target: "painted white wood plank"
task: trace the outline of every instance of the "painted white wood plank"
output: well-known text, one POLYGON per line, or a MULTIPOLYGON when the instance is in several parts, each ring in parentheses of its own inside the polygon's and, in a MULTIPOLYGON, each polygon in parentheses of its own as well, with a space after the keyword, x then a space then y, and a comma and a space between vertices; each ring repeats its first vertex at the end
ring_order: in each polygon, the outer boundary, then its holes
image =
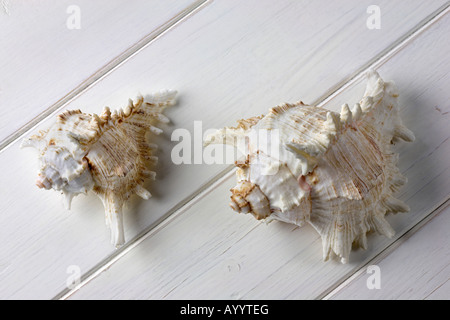
MULTIPOLYGON (((108 298, 152 298, 227 299, 231 298, 254 299, 292 299, 321 297, 354 272, 448 199, 450 187, 450 171, 448 159, 450 152, 449 126, 450 107, 447 86, 450 77, 449 58, 446 54, 449 50, 448 36, 450 23, 449 13, 384 62, 379 71, 384 78, 395 80, 400 90, 401 114, 405 124, 416 134, 416 141, 412 144, 403 143, 395 147, 401 153, 399 167, 410 181, 397 195, 412 208, 408 214, 388 215, 388 220, 397 234, 392 240, 372 233, 369 237, 369 249, 352 251, 349 264, 343 265, 336 261, 321 262, 321 240, 311 227, 296 228, 282 223, 263 224, 248 216, 238 215, 228 208, 229 190, 234 184, 234 178, 229 178, 203 198, 185 210, 163 227, 151 233, 137 246, 72 295, 73 299, 108 298)), ((350 87, 324 106, 330 109, 339 110, 342 96, 356 101, 362 96, 365 86, 365 79, 350 87)))
POLYGON ((128 1, 119 0, 109 1, 42 1, 38 2, 22 1, 2 1, 4 10, 0 10, 0 102, 1 106, 0 127, 0 142, 13 132, 21 127, 52 105, 110 61, 194 2, 194 0, 158 0, 146 1, 142 0, 128 1))
MULTIPOLYGON (((154 197, 147 202, 133 198, 126 211, 124 219, 126 238, 130 239, 151 226, 227 166, 173 165, 170 155, 175 142, 170 142, 170 132, 176 128, 187 128, 192 134, 194 120, 203 120, 203 129, 233 124, 236 119, 263 113, 278 102, 302 99, 307 102, 316 100, 327 90, 362 66, 444 2, 438 1, 425 5, 418 1, 401 2, 379 1, 384 11, 382 30, 366 29, 367 7, 371 2, 352 1, 333 3, 326 1, 263 1, 216 1, 205 7, 193 17, 171 30, 81 95, 67 106, 89 112, 99 112, 104 105, 114 108, 123 106, 129 97, 163 88, 177 89, 180 93, 179 105, 171 108, 167 113, 172 120, 172 124, 164 127, 165 133, 156 140, 160 145, 157 181, 148 186, 154 197), (403 12, 400 20, 396 11, 403 12)), ((0 165, 10 168, 3 177, 4 181, 14 181, 11 185, 2 184, 1 196, 0 241, 8 244, 0 253, 0 265, 4 266, 0 276, 0 297, 51 297, 66 288, 67 268, 75 264, 83 274, 116 251, 109 245, 109 235, 104 223, 102 203, 94 196, 74 198, 71 212, 64 211, 59 193, 39 190, 34 185, 37 163, 33 150, 18 150, 19 141, 0 154, 0 165)), ((48 119, 35 130, 46 128, 54 119, 48 119)), ((222 200, 220 205, 227 208, 227 200, 222 200)))
POLYGON ((387 256, 382 259, 377 259, 370 265, 376 265, 379 269, 379 283, 379 287, 369 289, 366 283, 372 284, 376 275, 372 273, 362 272, 359 276, 348 283, 330 297, 332 299, 444 299, 450 299, 450 289, 448 285, 450 278, 450 235, 447 228, 450 223, 450 206, 448 206, 438 214, 387 256))
POLYGON ((450 282, 447 278, 447 281, 436 288, 435 289, 432 293, 427 296, 426 299, 431 300, 447 300, 449 299, 450 291, 450 282))

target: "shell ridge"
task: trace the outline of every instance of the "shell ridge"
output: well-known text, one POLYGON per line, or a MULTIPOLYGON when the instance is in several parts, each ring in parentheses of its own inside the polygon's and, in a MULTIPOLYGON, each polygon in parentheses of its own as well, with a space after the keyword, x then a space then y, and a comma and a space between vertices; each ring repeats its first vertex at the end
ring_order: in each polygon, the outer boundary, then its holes
POLYGON ((364 95, 364 96, 360 103, 363 110, 363 125, 369 126, 373 126, 379 130, 384 134, 389 135, 391 140, 395 142, 400 139, 411 143, 415 138, 413 133, 403 125, 399 114, 398 99, 399 94, 398 89, 393 81, 384 82, 376 71, 370 70, 368 73, 368 81, 364 95))
MULTIPOLYGON (((399 140, 412 141, 415 135, 401 123, 398 105, 398 89, 392 81, 383 81, 376 71, 370 70, 367 74, 368 81, 363 98, 351 110, 347 104, 343 105, 339 114, 322 108, 287 103, 275 107, 249 131, 245 132, 249 147, 246 162, 237 164, 238 184, 245 180, 258 187, 269 201, 271 215, 266 217, 266 221, 279 220, 299 225, 307 220, 322 238, 323 259, 327 260, 332 256, 337 256, 342 263, 348 263, 353 244, 362 248, 367 248, 367 232, 374 231, 392 238, 394 231, 385 218, 386 212, 404 212, 409 210, 408 206, 392 195, 408 180, 400 172, 397 166, 398 154, 392 151, 391 143, 399 140), (257 136, 255 130, 279 130, 278 142, 271 142, 265 146, 258 146, 254 140, 257 136), (271 146, 278 147, 279 152, 273 159, 268 151, 271 146), (265 174, 272 168, 279 169, 272 175, 265 174), (304 190, 303 194, 297 190, 304 190)), ((236 200, 232 207, 236 210, 240 210, 239 204, 249 210, 244 196, 236 200)))
POLYGON ((148 199, 152 196, 149 191, 144 188, 145 179, 155 178, 155 173, 147 168, 150 163, 155 164, 159 158, 153 155, 156 145, 147 142, 147 133, 152 132, 157 134, 163 131, 155 126, 159 123, 168 123, 169 119, 161 113, 165 108, 175 103, 176 91, 167 90, 145 97, 139 95, 134 103, 130 98, 126 107, 111 111, 109 107, 104 107, 101 115, 83 113, 79 110, 66 110, 56 117, 56 121, 49 129, 22 141, 22 147, 33 147, 39 150, 40 171, 36 183, 38 187, 60 191, 64 195, 65 207, 69 210, 73 197, 81 193, 86 193, 92 190, 102 201, 105 208, 106 225, 111 229, 111 240, 117 247, 124 243, 124 233, 122 211, 125 203, 134 193, 144 199, 148 199))
MULTIPOLYGON (((362 217, 360 222, 354 221, 353 231, 338 223, 335 229, 324 228, 323 222, 318 223, 317 216, 322 212, 313 206, 310 222, 317 231, 324 237, 324 258, 328 260, 330 252, 334 252, 339 257, 343 263, 347 262, 352 243, 356 243, 362 247, 367 247, 367 232, 372 230, 391 238, 395 232, 384 217, 387 212, 409 212, 409 207, 402 201, 392 196, 407 180, 399 171, 397 166, 398 154, 391 151, 391 140, 398 138, 407 141, 414 141, 414 136, 411 131, 402 125, 397 102, 398 92, 393 82, 383 82, 377 73, 372 73, 365 96, 361 101, 363 113, 361 122, 357 122, 352 127, 347 127, 341 131, 323 157, 329 157, 338 146, 345 148, 340 153, 341 157, 330 160, 330 163, 338 164, 349 163, 345 155, 350 154, 357 159, 353 162, 364 164, 363 169, 356 175, 369 174, 373 183, 363 194, 380 194, 371 200, 379 204, 362 217), (370 147, 361 153, 356 152, 359 140, 348 139, 354 131, 361 132, 370 147), (383 167, 374 167, 366 160, 379 158, 375 163, 384 163, 383 167), (353 144, 353 152, 347 148, 353 144), (378 181, 384 181, 380 187, 378 181), (369 88, 375 85, 375 89, 369 88)), ((350 117, 347 108, 344 104, 340 118, 348 121, 350 117)), ((337 222, 328 221, 329 226, 337 222)), ((342 172, 350 172, 349 167, 342 172)), ((359 190, 364 185, 356 186, 359 190)), ((358 112, 358 104, 354 110, 358 112)), ((336 169, 339 173, 342 169, 336 169)))

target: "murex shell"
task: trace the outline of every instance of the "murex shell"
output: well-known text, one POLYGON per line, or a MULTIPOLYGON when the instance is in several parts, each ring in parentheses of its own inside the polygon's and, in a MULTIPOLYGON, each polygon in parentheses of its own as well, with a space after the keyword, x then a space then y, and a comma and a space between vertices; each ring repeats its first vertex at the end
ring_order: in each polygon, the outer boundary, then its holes
POLYGON ((157 122, 168 123, 169 119, 161 113, 165 107, 173 104, 176 92, 166 90, 146 97, 138 96, 136 103, 130 99, 127 108, 112 112, 106 106, 101 115, 84 113, 79 110, 65 111, 57 116, 56 123, 48 129, 23 141, 21 147, 35 147, 39 152, 40 171, 36 183, 38 187, 61 191, 65 196, 66 209, 70 209, 72 198, 78 194, 93 191, 102 201, 105 208, 106 222, 111 231, 111 241, 116 247, 125 243, 122 213, 123 205, 132 194, 136 194, 147 200, 152 195, 143 186, 146 178, 155 178, 155 172, 147 170, 149 162, 155 162, 159 159, 152 154, 157 146, 146 141, 148 131, 158 135, 163 131, 154 126, 157 122))
POLYGON ((232 189, 231 206, 235 211, 253 214, 258 219, 279 220, 301 226, 306 222, 310 223, 321 236, 323 248, 323 259, 328 260, 332 251, 340 258, 342 263, 347 263, 353 243, 365 249, 367 245, 366 233, 375 231, 389 237, 394 236, 394 231, 384 217, 387 212, 409 212, 408 206, 392 196, 407 180, 397 169, 398 154, 392 151, 392 144, 398 140, 413 141, 415 136, 401 122, 397 100, 398 92, 394 82, 384 82, 376 72, 371 70, 368 74, 368 83, 363 99, 350 110, 347 104, 343 105, 340 114, 318 107, 306 105, 301 102, 281 105, 271 109, 267 115, 239 121, 238 127, 222 129, 206 138, 206 143, 222 143, 234 145, 246 156, 244 161, 237 162, 237 186, 232 189), (257 141, 258 130, 277 134, 277 139, 257 141))

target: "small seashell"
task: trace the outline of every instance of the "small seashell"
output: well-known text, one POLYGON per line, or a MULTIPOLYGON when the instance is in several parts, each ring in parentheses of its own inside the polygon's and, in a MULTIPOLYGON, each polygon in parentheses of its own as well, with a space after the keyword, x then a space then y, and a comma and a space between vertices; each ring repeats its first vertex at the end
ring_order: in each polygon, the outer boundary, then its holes
POLYGON ((207 137, 206 143, 224 143, 234 145, 246 156, 245 163, 237 161, 237 186, 232 189, 231 206, 237 212, 251 213, 258 219, 279 220, 301 226, 306 222, 312 225, 322 237, 323 259, 327 260, 333 252, 343 263, 347 263, 353 243, 366 249, 367 244, 366 234, 372 230, 390 237, 394 236, 394 231, 385 219, 386 212, 407 212, 409 207, 392 195, 401 186, 406 183, 406 179, 399 171, 396 165, 399 156, 392 151, 391 144, 397 140, 414 141, 414 134, 401 123, 397 101, 398 91, 393 82, 384 82, 376 71, 369 71, 367 87, 363 99, 351 109, 344 103, 340 114, 322 108, 306 105, 302 102, 281 105, 271 109, 267 116, 238 121, 238 127, 222 129, 207 137), (278 135, 278 139, 262 141, 257 138, 262 130, 278 135))
POLYGON ((159 122, 168 123, 168 118, 161 114, 166 107, 174 103, 176 91, 164 91, 149 96, 146 102, 140 95, 135 103, 130 99, 128 105, 125 109, 111 112, 109 108, 105 107, 100 115, 83 113, 79 110, 66 111, 58 115, 56 123, 48 129, 23 141, 21 147, 35 147, 39 152, 40 171, 36 183, 39 188, 52 189, 62 192, 65 196, 65 206, 69 209, 74 196, 92 191, 101 199, 105 208, 106 224, 111 230, 111 242, 117 247, 125 243, 122 213, 123 204, 129 199, 131 195, 136 194, 144 199, 150 199, 151 193, 143 187, 145 178, 155 178, 155 172, 147 170, 147 161, 157 162, 157 158, 152 153, 156 145, 147 143, 146 135, 150 131, 158 135, 162 130, 154 126, 159 122))

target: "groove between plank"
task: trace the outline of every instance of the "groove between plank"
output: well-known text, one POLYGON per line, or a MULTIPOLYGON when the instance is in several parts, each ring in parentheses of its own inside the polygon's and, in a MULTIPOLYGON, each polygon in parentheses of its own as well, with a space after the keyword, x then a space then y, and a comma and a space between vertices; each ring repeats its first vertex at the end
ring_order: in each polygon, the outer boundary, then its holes
MULTIPOLYGON (((350 274, 348 274, 332 285, 325 291, 316 297, 316 299, 328 300, 340 290, 366 270, 367 266, 381 260, 392 252, 411 235, 417 231, 430 220, 446 207, 449 205, 450 197, 440 204, 422 219, 415 224, 408 230, 398 236, 392 243, 382 250, 372 258, 368 260, 360 266, 358 270, 354 271, 350 274)), ((421 22, 411 33, 406 35, 398 41, 398 44, 390 50, 386 50, 386 55, 374 60, 371 66, 350 79, 348 83, 338 89, 331 95, 325 98, 323 104, 331 100, 335 96, 362 78, 367 70, 371 68, 376 68, 382 65, 415 38, 438 21, 450 11, 450 4, 448 1, 447 3, 421 22)))
POLYGON ((417 26, 401 37, 375 57, 364 66, 359 69, 342 82, 329 90, 329 91, 317 99, 317 102, 312 104, 320 107, 332 100, 332 99, 363 78, 369 69, 376 69, 381 66, 409 43, 438 21, 450 11, 450 1, 422 20, 417 26))
POLYGON ((168 225, 175 219, 179 217, 191 207, 206 196, 212 191, 234 175, 234 171, 229 171, 228 168, 222 172, 220 178, 211 180, 207 187, 201 192, 184 203, 171 210, 158 221, 118 249, 111 255, 89 271, 83 275, 79 284, 71 290, 67 289, 61 292, 52 299, 56 300, 64 300, 69 298, 73 294, 99 275, 132 250, 148 238, 154 235, 165 228, 168 225))
MULTIPOLYGON (((170 210, 158 221, 154 224, 150 226, 119 249, 113 254, 100 262, 94 267, 83 275, 79 284, 74 289, 66 289, 62 291, 53 298, 62 300, 67 299, 76 292, 111 266, 130 251, 145 240, 158 232, 196 203, 234 174, 234 165, 230 165, 218 174, 213 177, 205 184, 194 192, 188 197, 179 202, 179 204, 170 210)), ((444 16, 450 11, 450 2, 447 3, 425 18, 419 24, 397 40, 347 78, 341 81, 327 92, 316 100, 311 105, 322 106, 363 78, 369 69, 375 69, 381 66, 403 48, 444 16)), ((360 272, 368 263, 379 257, 389 248, 399 241, 401 237, 414 229, 415 230, 432 218, 437 210, 443 206, 443 203, 428 215, 413 226, 382 251, 363 265, 356 273, 360 272)), ((317 299, 325 299, 332 292, 351 277, 351 275, 347 275, 330 287, 330 289, 318 296, 317 299)), ((194 11, 210 0, 205 0, 193 10, 194 11)), ((356 274, 353 270, 352 274, 356 274)))
POLYGON ((418 231, 432 219, 447 208, 450 204, 450 198, 449 198, 432 210, 430 210, 430 213, 423 218, 408 230, 406 231, 385 248, 372 258, 369 259, 364 263, 360 266, 358 270, 352 272, 352 274, 344 276, 341 281, 338 281, 335 285, 330 287, 327 291, 322 293, 317 299, 326 300, 332 299, 341 289, 343 289, 354 280, 358 278, 366 270, 368 265, 376 265, 390 254, 413 235, 418 231))
POLYGON ((38 126, 43 121, 52 116, 66 105, 83 93, 86 90, 101 80, 117 68, 123 64, 169 30, 197 12, 212 0, 197 0, 158 28, 147 35, 123 52, 118 56, 105 65, 58 101, 19 129, 8 136, 4 140, 0 142, 0 154, 4 151, 14 142, 38 126))

